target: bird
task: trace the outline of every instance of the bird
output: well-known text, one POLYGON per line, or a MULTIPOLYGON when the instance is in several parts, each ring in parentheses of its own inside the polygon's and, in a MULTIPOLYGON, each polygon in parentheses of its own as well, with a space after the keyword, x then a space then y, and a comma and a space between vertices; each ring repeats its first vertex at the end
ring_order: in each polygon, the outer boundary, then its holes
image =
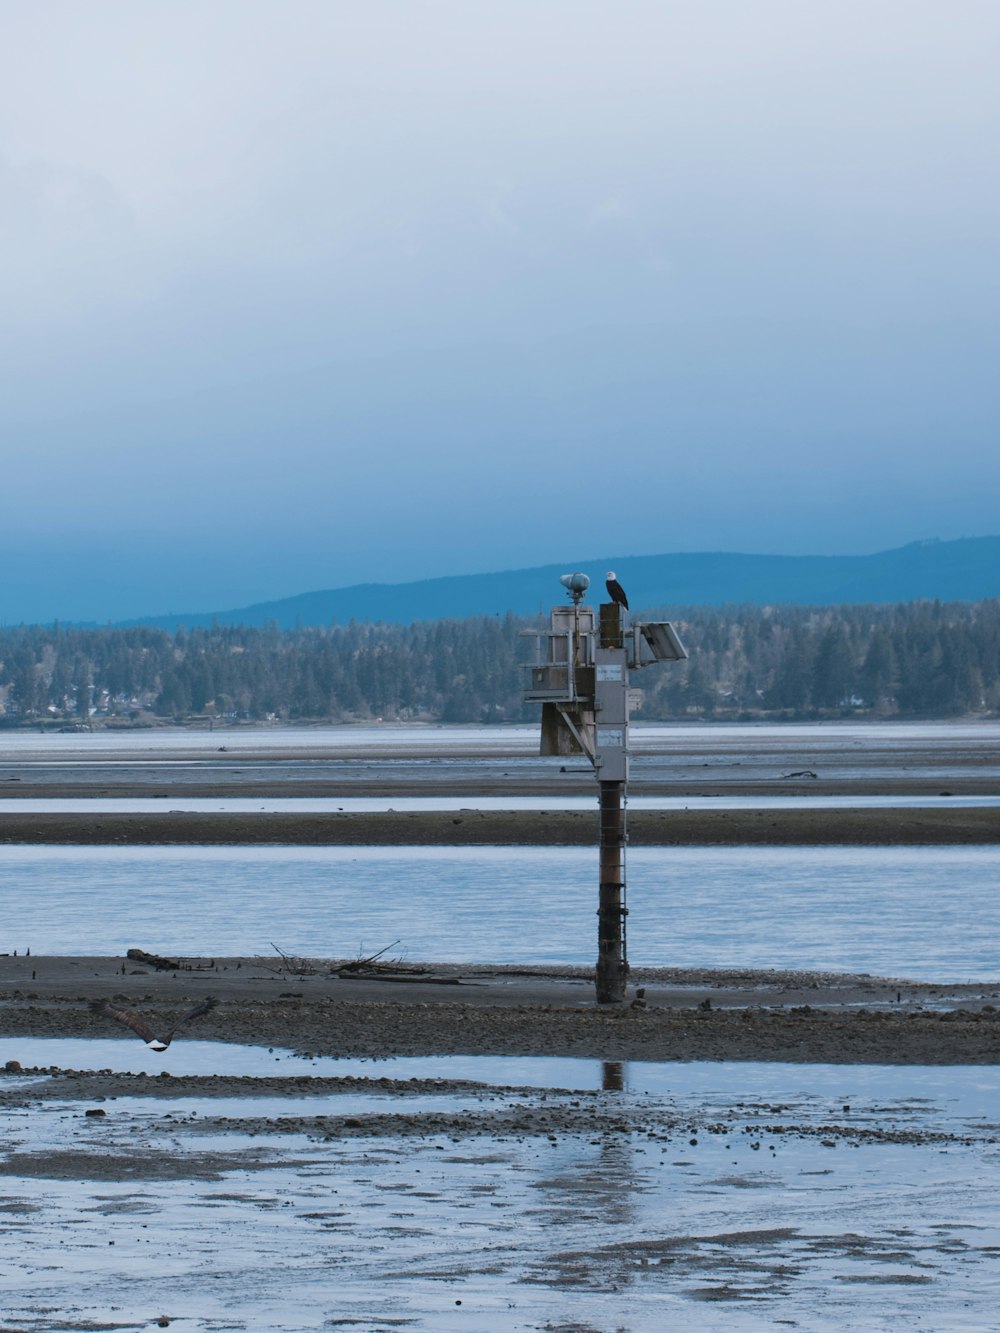
POLYGON ((182 1025, 213 1010, 219 1002, 215 997, 209 997, 182 1015, 163 1037, 159 1037, 139 1013, 133 1010, 120 1007, 103 1000, 92 1000, 89 1007, 95 1014, 115 1020, 135 1032, 146 1044, 149 1049, 158 1052, 163 1052, 169 1047, 174 1035, 182 1025))
POLYGON ((606 585, 608 593, 613 602, 628 610, 629 606, 628 600, 624 590, 618 581, 614 571, 608 571, 606 575, 606 585))

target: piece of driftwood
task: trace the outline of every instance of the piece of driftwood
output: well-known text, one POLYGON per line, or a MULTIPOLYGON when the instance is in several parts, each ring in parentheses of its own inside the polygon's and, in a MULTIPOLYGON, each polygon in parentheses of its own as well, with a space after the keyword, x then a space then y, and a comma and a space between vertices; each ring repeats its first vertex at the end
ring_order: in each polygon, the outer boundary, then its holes
POLYGON ((127 959, 140 962, 153 967, 159 971, 181 970, 181 964, 177 961, 158 956, 137 948, 130 948, 127 952, 127 959))
POLYGON ((484 983, 467 982, 460 978, 439 978, 428 976, 408 974, 401 975, 376 971, 367 973, 351 972, 347 973, 340 971, 336 975, 340 977, 354 981, 371 981, 414 984, 422 984, 442 986, 473 985, 484 985, 484 983))
POLYGON ((401 941, 397 940, 373 953, 339 965, 335 970, 335 974, 339 976, 355 974, 361 972, 376 973, 380 967, 391 967, 398 971, 399 963, 398 959, 389 964, 378 964, 378 960, 384 956, 388 951, 401 941))
POLYGON ((281 966, 275 967, 266 960, 258 957, 257 963, 279 976, 288 973, 301 977, 317 974, 319 970, 314 963, 310 960, 288 954, 271 941, 272 947, 281 958, 281 966))

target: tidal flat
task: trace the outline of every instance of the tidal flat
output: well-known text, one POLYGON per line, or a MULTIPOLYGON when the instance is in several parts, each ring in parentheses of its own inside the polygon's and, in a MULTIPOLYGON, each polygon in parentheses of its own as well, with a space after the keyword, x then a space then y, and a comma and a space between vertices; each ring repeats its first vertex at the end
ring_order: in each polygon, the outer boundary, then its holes
POLYGON ((8 1330, 136 1329, 156 1325, 202 1330, 300 1330, 308 1328, 527 1330, 756 1330, 764 1327, 990 1329, 994 1324, 1000 1233, 994 1202, 1000 1179, 997 1068, 681 1064, 657 1067, 670 1090, 642 1091, 642 1072, 622 1063, 603 1068, 604 1087, 512 1086, 437 1078, 432 1058, 422 1078, 343 1077, 185 1078, 58 1071, 4 1074, 5 1149, 0 1168, 0 1299, 8 1330))
POLYGON ((1000 729, 946 728, 659 729, 637 737, 636 792, 659 796, 819 798, 804 809, 691 810, 720 828, 733 816, 777 825, 776 847, 754 847, 736 822, 716 849, 674 810, 636 812, 630 990, 623 1005, 596 1006, 590 965, 596 886, 583 848, 531 845, 525 821, 572 816, 596 836, 586 810, 499 811, 514 839, 464 863, 477 797, 590 791, 591 776, 529 757, 533 736, 505 732, 373 734, 28 738, 0 756, 6 807, 0 817, 7 911, 0 949, 0 1326, 2 1330, 403 1328, 653 1333, 663 1329, 993 1329, 1000 1276, 998 1070, 1000 993, 991 915, 996 808, 940 804, 1000 792, 1000 729), (333 943, 319 906, 341 890, 309 836, 284 871, 266 811, 240 813, 251 845, 176 849, 181 874, 150 891, 160 836, 121 832, 106 811, 74 812, 98 832, 53 848, 35 800, 142 795, 169 803, 181 838, 194 826, 168 802, 179 791, 194 797, 464 796, 467 810, 368 812, 396 823, 419 814, 443 853, 431 882, 395 889, 380 844, 377 823, 354 823, 341 868, 379 928, 359 939, 357 921, 333 943), (211 993, 220 1001, 158 1056, 88 1007, 92 999, 118 999, 159 1024, 211 993), (562 955, 554 959, 535 856, 578 858, 558 901, 562 955), (491 878, 506 861, 507 877, 530 876, 534 895, 521 900, 487 882, 462 908, 456 875, 491 878), (873 832, 863 837, 850 807, 820 806, 852 795, 905 795, 912 805, 866 809, 873 832), (402 906, 415 937, 361 968, 402 906), (644 851, 639 813, 669 821, 644 851), (794 834, 796 816, 828 830, 815 844, 794 834), (298 923, 303 866, 318 877, 298 923))
POLYGON ((992 1329, 1000 1264, 996 1193, 1000 1185, 1000 986, 994 983, 935 984, 861 975, 664 969, 641 974, 646 1008, 595 1005, 587 970, 430 967, 340 976, 336 959, 176 959, 176 971, 140 967, 127 958, 2 958, 0 1114, 4 1133, 0 1172, 0 1328, 35 1332, 175 1326, 194 1330, 445 1329, 655 1333, 670 1327, 739 1332, 780 1325, 808 1329, 992 1329), (89 1009, 87 999, 114 996, 167 1023, 207 992, 221 1003, 157 1055, 89 1009))

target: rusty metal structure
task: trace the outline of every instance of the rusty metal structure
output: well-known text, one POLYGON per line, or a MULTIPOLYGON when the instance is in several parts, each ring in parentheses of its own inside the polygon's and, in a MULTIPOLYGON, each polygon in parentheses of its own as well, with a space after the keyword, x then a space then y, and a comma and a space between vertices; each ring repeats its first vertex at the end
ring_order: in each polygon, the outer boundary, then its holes
POLYGON ((623 608, 615 602, 602 603, 597 610, 583 603, 590 579, 579 571, 561 578, 573 605, 552 607, 549 629, 524 632, 536 641, 525 700, 542 704, 540 753, 544 756, 585 756, 592 764, 599 787, 599 870, 598 949, 595 977, 597 1003, 618 1003, 625 999, 627 982, 626 799, 629 770, 629 719, 633 701, 629 671, 658 663, 684 660, 688 655, 671 623, 635 621, 627 627, 623 608))

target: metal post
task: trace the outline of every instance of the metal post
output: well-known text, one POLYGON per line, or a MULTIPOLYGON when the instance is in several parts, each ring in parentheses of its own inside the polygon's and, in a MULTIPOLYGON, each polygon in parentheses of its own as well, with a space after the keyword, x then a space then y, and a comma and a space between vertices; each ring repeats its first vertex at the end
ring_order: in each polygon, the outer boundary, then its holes
POLYGON ((531 684, 524 699, 543 704, 541 755, 585 754, 593 764, 600 791, 598 954, 595 979, 597 1003, 621 1003, 625 998, 628 975, 626 919, 624 796, 629 775, 629 670, 657 662, 682 660, 688 656, 670 622, 636 622, 626 638, 621 587, 608 583, 612 601, 599 606, 599 620, 591 607, 581 605, 590 578, 577 571, 559 579, 573 600, 573 609, 562 607, 552 609, 549 631, 536 633, 539 641, 548 640, 548 650, 531 665, 531 684))
POLYGON ((622 801, 624 784, 620 782, 600 782, 600 869, 598 927, 598 956, 596 968, 596 997, 598 1003, 618 1003, 625 999, 628 969, 623 928, 625 909, 623 903, 624 878, 623 867, 624 833, 622 801))
POLYGON ((598 676, 595 700, 599 738, 597 772, 600 794, 598 952, 595 980, 597 1003, 620 1003, 625 997, 628 970, 624 926, 624 852, 625 838, 623 799, 627 774, 628 674, 623 642, 623 616, 621 606, 614 602, 600 605, 598 676))

